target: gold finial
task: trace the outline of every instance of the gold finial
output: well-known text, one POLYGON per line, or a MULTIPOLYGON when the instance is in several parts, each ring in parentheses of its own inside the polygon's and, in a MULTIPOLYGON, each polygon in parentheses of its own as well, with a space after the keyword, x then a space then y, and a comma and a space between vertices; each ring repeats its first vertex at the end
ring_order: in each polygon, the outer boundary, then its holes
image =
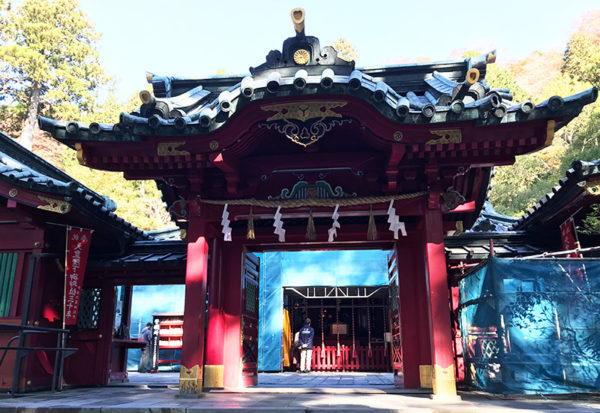
POLYGON ((291 10, 291 16, 294 26, 295 31, 299 34, 303 33, 304 31, 305 12, 303 8, 295 8, 291 10))

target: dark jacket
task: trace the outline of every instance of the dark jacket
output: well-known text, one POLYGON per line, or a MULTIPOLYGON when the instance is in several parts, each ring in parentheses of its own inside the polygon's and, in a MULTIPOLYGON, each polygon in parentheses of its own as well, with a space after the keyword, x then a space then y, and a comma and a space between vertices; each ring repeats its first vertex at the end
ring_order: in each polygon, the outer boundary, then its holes
POLYGON ((144 328, 146 329, 142 330, 141 337, 143 342, 144 341, 148 347, 149 346, 150 346, 152 342, 152 330, 149 328, 144 328))
POLYGON ((299 340, 301 350, 302 349, 313 349, 314 329, 309 326, 305 326, 300 329, 299 340))

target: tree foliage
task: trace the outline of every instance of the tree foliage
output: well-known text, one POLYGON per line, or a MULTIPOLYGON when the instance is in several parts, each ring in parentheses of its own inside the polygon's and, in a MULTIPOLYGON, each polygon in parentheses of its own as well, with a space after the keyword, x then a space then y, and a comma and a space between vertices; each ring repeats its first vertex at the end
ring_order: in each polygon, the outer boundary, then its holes
POLYGON ((20 112, 12 115, 25 117, 25 125, 21 134, 21 143, 26 147, 31 148, 37 115, 42 111, 49 116, 62 119, 77 118, 80 112, 89 111, 93 106, 98 88, 107 81, 105 73, 99 62, 96 45, 99 35, 81 10, 76 0, 26 0, 13 10, 5 10, 0 17, 0 103, 11 105, 20 112))
MULTIPOLYGON (((590 161, 600 158, 600 103, 596 102, 585 107, 580 115, 556 133, 552 145, 536 153, 517 157, 515 165, 496 168, 490 200, 499 212, 515 216, 519 215, 532 206, 553 187, 571 166, 574 160, 590 161)), ((495 80, 489 66, 487 80, 490 85, 497 86, 504 84, 513 90, 519 90, 519 80, 536 79, 529 85, 534 85, 535 92, 530 95, 534 101, 539 102, 553 95, 568 96, 600 84, 600 11, 585 18, 585 22, 569 41, 565 52, 560 70, 556 69, 556 57, 551 53, 536 52, 519 62, 513 63, 510 67, 501 69, 501 75, 495 80)), ((588 232, 597 232, 600 228, 598 208, 582 222, 588 232)))
MULTIPOLYGON (((95 191, 109 197, 117 203, 117 214, 141 229, 146 230, 161 229, 173 225, 161 199, 161 194, 154 181, 126 180, 121 172, 110 172, 96 170, 80 165, 76 159, 75 151, 64 147, 61 162, 70 175, 95 191)), ((120 112, 132 112, 139 104, 139 99, 136 94, 129 99, 127 103, 123 104, 111 93, 105 100, 98 104, 89 112, 80 118, 83 122, 89 123, 93 121, 101 123, 112 124, 117 123, 120 112)))

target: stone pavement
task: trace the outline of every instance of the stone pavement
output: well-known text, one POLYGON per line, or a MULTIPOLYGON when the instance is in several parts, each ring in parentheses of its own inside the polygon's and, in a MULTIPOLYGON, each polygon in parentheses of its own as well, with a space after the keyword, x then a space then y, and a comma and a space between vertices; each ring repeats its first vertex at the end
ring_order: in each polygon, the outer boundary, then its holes
POLYGON ((182 398, 175 386, 161 384, 156 386, 149 382, 153 380, 167 382, 174 378, 159 374, 141 378, 148 383, 143 385, 116 386, 69 389, 57 393, 41 392, 13 398, 9 397, 0 398, 0 412, 31 413, 35 412, 46 413, 54 412, 69 413, 115 413, 119 412, 134 413, 267 412, 315 413, 320 412, 334 413, 343 412, 355 413, 370 412, 471 412, 475 413, 500 412, 526 413, 533 412, 600 412, 600 396, 596 394, 554 398, 546 397, 513 398, 509 399, 476 392, 463 392, 461 401, 431 400, 429 393, 398 393, 388 387, 386 376, 315 373, 308 375, 293 373, 282 373, 277 376, 260 374, 261 386, 249 391, 240 392, 229 390, 205 393, 202 398, 182 398), (370 387, 349 387, 349 381, 359 382, 363 380, 374 382, 370 387), (319 382, 332 384, 335 379, 338 384, 328 388, 307 387, 319 382), (295 380, 297 387, 291 387, 295 380), (380 380, 383 384, 374 383, 380 380))

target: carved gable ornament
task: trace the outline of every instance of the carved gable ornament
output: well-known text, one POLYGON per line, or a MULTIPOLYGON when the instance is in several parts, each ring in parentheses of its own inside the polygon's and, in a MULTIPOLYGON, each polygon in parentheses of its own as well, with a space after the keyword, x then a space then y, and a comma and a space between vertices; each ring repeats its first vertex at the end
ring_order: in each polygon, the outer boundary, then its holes
POLYGON ((305 101, 261 106, 261 109, 266 112, 275 112, 263 122, 259 123, 258 127, 265 127, 269 129, 274 129, 283 134, 289 139, 295 143, 305 147, 316 142, 335 126, 341 125, 345 123, 350 123, 351 119, 343 119, 342 115, 334 111, 334 108, 342 107, 346 105, 347 101, 305 101))

